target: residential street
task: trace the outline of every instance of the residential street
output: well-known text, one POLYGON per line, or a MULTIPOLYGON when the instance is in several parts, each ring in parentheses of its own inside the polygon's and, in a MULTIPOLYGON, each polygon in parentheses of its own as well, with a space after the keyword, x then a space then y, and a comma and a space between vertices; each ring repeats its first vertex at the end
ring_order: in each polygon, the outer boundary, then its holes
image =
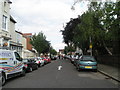
POLYGON ((3 88, 118 88, 117 82, 114 81, 99 73, 99 72, 85 71, 78 72, 75 68, 69 61, 70 60, 55 60, 57 61, 52 61, 52 62, 48 64, 43 67, 40 67, 39 69, 29 73, 27 73, 25 77, 18 77, 8 80, 8 81, 3 88))
POLYGON ((105 89, 110 90, 120 90, 120 28, 120 0, 0 0, 0 90, 29 90, 58 89, 75 89, 79 90, 82 89, 90 89, 94 90, 98 89, 103 90, 105 89))

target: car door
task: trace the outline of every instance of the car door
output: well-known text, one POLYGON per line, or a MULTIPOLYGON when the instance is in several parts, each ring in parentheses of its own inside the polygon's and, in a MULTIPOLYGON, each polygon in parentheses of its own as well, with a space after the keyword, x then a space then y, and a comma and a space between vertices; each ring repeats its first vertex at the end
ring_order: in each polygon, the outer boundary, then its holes
POLYGON ((14 52, 14 57, 15 55, 14 59, 15 57, 13 64, 14 62, 14 66, 15 72, 21 72, 22 70, 23 62, 22 64, 22 59, 18 53, 16 52, 14 52))
POLYGON ((35 62, 35 60, 33 60, 31 61, 34 69, 37 69, 37 65, 38 66, 35 62))
POLYGON ((35 61, 34 63, 32 59, 27 60, 29 61, 29 64, 32 69, 34 69, 34 65, 35 61))

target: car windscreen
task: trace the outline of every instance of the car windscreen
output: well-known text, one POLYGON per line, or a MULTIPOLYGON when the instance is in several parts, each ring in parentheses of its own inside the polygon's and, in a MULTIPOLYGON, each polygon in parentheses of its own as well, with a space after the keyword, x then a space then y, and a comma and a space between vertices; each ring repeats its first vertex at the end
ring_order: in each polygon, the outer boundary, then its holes
POLYGON ((87 56, 83 56, 81 59, 81 61, 97 61, 93 58, 95 57, 87 56))
POLYGON ((23 59, 23 62, 28 62, 28 59, 23 59))

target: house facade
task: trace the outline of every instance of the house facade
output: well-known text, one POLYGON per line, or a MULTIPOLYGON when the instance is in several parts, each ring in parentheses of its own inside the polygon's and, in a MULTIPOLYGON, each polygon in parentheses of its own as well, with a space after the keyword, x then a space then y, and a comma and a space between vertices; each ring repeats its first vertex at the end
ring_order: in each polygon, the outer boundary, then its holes
POLYGON ((10 5, 13 3, 9 0, 0 0, 0 49, 5 49, 3 48, 11 50, 16 50, 23 58, 34 57, 36 56, 36 53, 32 46, 29 42, 30 42, 30 38, 32 37, 32 33, 30 33, 24 34, 20 32, 15 30, 15 24, 17 23, 14 19, 10 14, 10 5))
POLYGON ((35 57, 37 56, 37 52, 30 43, 30 40, 32 36, 32 33, 23 33, 23 37, 27 38, 26 39, 26 49, 24 49, 24 54, 25 56, 23 57, 30 57, 28 58, 35 57))
POLYGON ((10 45, 10 40, 12 39, 10 33, 10 5, 12 2, 8 0, 0 0, 0 21, 1 19, 0 24, 0 47, 5 48, 3 47, 8 47, 9 49, 10 45))
POLYGON ((21 56, 22 52, 22 45, 20 41, 22 36, 21 33, 15 31, 15 24, 17 23, 14 19, 10 14, 10 4, 11 4, 13 3, 9 0, 0 0, 0 21, 1 19, 0 24, 0 47, 4 49, 5 48, 9 49, 10 50, 16 50, 21 56))
POLYGON ((10 50, 16 50, 22 57, 22 48, 23 50, 22 39, 23 37, 21 32, 17 31, 14 30, 14 33, 11 33, 12 37, 12 39, 10 41, 10 50), (13 34, 15 35, 12 35, 13 34))

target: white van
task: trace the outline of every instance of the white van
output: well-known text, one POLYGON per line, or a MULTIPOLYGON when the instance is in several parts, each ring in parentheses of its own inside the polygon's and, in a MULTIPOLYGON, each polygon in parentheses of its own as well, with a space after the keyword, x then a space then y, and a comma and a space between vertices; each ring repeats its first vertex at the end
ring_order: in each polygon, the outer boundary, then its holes
POLYGON ((19 54, 15 51, 8 50, 4 50, 0 49, 0 73, 1 77, 0 77, 2 85, 4 85, 7 79, 20 75, 25 76, 25 70, 24 63, 23 65, 22 59, 19 54))

